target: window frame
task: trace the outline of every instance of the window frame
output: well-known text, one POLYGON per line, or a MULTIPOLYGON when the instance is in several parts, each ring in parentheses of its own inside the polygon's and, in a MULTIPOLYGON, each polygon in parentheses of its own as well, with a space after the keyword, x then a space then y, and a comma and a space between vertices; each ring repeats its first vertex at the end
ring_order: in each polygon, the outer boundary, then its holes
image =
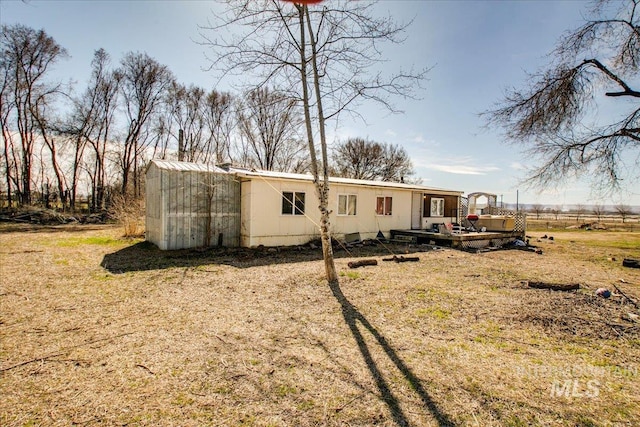
POLYGON ((376 208, 375 208, 377 217, 378 216, 392 216, 392 211, 393 209, 392 204, 393 196, 376 196, 376 208), (382 213, 380 213, 379 207, 380 205, 379 200, 383 198, 382 205, 382 213), (388 201, 389 203, 386 202, 388 201))
POLYGON ((431 197, 430 202, 430 217, 434 217, 441 218, 445 216, 445 198, 441 197, 431 197), (434 209, 435 206, 435 211, 434 209))
POLYGON ((303 191, 281 191, 281 216, 305 216, 306 200, 306 193, 303 191), (291 212, 285 212, 285 206, 291 209, 291 212), (288 199, 286 195, 291 194, 291 199, 288 199), (299 202, 301 202, 302 208, 299 207, 299 202), (300 199, 300 195, 302 196, 300 199))
POLYGON ((338 194, 337 199, 337 216, 357 216, 357 194, 343 193, 342 194, 338 194), (341 198, 345 198, 345 208, 344 212, 341 212, 341 204, 340 202, 341 198), (350 201, 354 199, 353 208, 353 212, 350 212, 350 205, 351 207, 350 201))

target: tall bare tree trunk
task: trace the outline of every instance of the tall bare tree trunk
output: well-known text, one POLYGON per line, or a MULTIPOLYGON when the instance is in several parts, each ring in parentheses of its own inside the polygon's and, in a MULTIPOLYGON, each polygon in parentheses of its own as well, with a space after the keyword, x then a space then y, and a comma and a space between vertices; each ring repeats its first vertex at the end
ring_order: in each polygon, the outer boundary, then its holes
POLYGON ((8 130, 5 131, 5 127, 3 122, 2 130, 4 141, 4 152, 6 172, 7 197, 7 201, 8 205, 7 207, 12 208, 12 197, 11 174, 11 165, 9 159, 10 152, 9 148, 9 144, 11 143, 13 152, 13 145, 10 134, 8 130))
MULTIPOLYGON (((300 25, 300 50, 301 60, 300 69, 303 92, 303 105, 311 162, 311 167, 317 194, 319 200, 320 220, 320 231, 325 269, 327 280, 330 284, 338 284, 338 277, 335 266, 329 227, 330 227, 328 204, 329 183, 328 178, 328 169, 326 159, 326 142, 324 128, 324 119, 321 108, 317 69, 315 67, 315 59, 312 52, 312 61, 314 65, 314 86, 318 103, 320 132, 323 161, 323 174, 322 181, 320 181, 318 164, 311 123, 310 104, 307 70, 308 57, 306 57, 305 16, 309 19, 307 6, 297 5, 300 25)), ((310 30, 310 36, 313 44, 313 34, 310 30)))
POLYGON ((33 118, 36 122, 41 134, 41 136, 45 144, 49 149, 51 157, 51 165, 55 175, 60 201, 62 205, 62 210, 65 211, 67 199, 67 194, 65 191, 65 178, 58 162, 58 157, 56 143, 54 139, 49 134, 48 126, 44 117, 44 110, 40 111, 37 108, 32 111, 33 118))
POLYGON ((14 154, 15 151, 12 137, 12 133, 9 127, 9 117, 11 109, 10 108, 8 98, 8 88, 9 70, 5 70, 5 74, 3 77, 3 84, 0 90, 0 126, 4 143, 3 147, 6 172, 5 176, 7 188, 7 199, 8 207, 12 208, 12 179, 10 158, 10 154, 14 154))
MULTIPOLYGON (((308 7, 303 7, 307 20, 307 24, 312 52, 311 59, 313 74, 314 89, 316 97, 322 161, 322 183, 318 182, 317 167, 317 159, 316 162, 316 168, 315 181, 320 203, 319 208, 321 214, 320 223, 321 237, 325 269, 328 282, 334 284, 338 284, 338 276, 335 266, 330 233, 330 222, 328 205, 329 189, 328 159, 325 126, 325 120, 322 103, 322 98, 320 90, 319 77, 317 62, 317 53, 316 42, 312 28, 309 14, 308 7)), ((305 79, 306 79, 306 62, 303 66, 305 79)))
MULTIPOLYGON (((29 119, 28 113, 30 106, 24 101, 20 101, 20 108, 16 113, 17 127, 20 135, 21 147, 20 157, 21 163, 21 174, 20 178, 22 187, 19 195, 21 205, 26 206, 31 205, 31 183, 32 165, 34 144, 33 137, 33 126, 29 119)), ((16 93, 16 99, 19 99, 16 93)))
MULTIPOLYGON (((61 204, 63 212, 65 210, 67 203, 67 193, 65 190, 65 179, 57 160, 57 153, 55 145, 55 141, 51 138, 51 142, 47 144, 50 150, 51 158, 51 163, 56 179, 57 186, 61 204)), ((45 142, 47 139, 45 136, 45 142)))

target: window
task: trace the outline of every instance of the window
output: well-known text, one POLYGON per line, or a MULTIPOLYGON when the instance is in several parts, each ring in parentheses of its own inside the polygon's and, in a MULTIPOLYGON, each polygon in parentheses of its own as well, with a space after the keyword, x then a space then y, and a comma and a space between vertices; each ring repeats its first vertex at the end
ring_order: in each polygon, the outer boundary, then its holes
POLYGON ((377 197, 376 206, 376 211, 377 215, 392 215, 392 197, 377 197))
POLYGON ((444 215, 444 198, 431 198, 430 211, 430 216, 435 217, 443 217, 444 215))
POLYGON ((423 217, 457 217, 458 213, 459 197, 451 195, 441 196, 443 195, 437 195, 423 194, 423 217))
POLYGON ((338 215, 351 215, 356 216, 357 197, 356 195, 338 195, 338 215))
POLYGON ((305 209, 305 192, 282 192, 282 215, 304 215, 305 209))

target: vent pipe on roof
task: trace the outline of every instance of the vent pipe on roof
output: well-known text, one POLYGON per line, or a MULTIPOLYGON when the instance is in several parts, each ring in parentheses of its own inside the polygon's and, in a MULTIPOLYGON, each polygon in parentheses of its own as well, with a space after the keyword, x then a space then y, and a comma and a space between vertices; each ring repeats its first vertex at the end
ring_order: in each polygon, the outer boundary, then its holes
POLYGON ((178 142, 178 161, 183 161, 184 159, 184 131, 181 129, 179 129, 178 142))

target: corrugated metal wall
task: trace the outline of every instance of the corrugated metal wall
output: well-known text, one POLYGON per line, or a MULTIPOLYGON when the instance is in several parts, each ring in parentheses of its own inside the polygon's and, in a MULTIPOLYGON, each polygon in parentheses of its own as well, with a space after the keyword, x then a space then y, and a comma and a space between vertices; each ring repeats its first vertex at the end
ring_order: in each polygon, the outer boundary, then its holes
POLYGON ((153 164, 147 169, 145 186, 146 192, 145 202, 146 206, 146 216, 145 225, 146 231, 145 235, 147 240, 156 244, 161 248, 163 236, 162 217, 162 202, 161 179, 161 171, 153 164))
POLYGON ((191 170, 176 170, 159 168, 152 163, 147 171, 147 239, 157 245, 161 249, 177 249, 216 246, 220 243, 224 246, 231 247, 240 246, 240 184, 232 174, 191 170))

